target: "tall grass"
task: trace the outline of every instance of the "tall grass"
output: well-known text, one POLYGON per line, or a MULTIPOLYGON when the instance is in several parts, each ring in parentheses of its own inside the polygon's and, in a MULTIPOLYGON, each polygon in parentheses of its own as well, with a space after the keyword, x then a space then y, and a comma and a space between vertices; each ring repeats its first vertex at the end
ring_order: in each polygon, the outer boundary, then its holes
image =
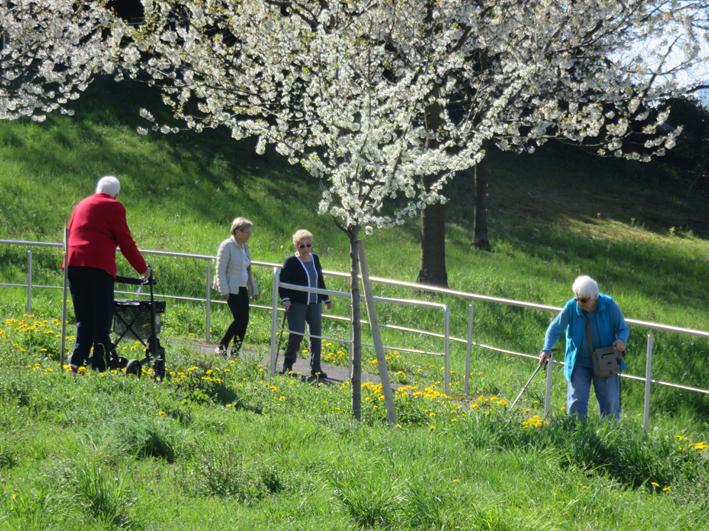
POLYGON ((630 421, 577 423, 560 413, 544 421, 520 409, 510 414, 503 400, 487 395, 464 404, 422 387, 396 392, 398 411, 419 413, 401 416, 398 427, 388 428, 376 385, 363 388, 365 415, 359 424, 349 417, 349 386, 305 385, 288 376, 267 380, 257 360, 245 358, 232 363, 185 348, 175 349, 165 382, 91 373, 79 378, 55 371, 56 364, 27 353, 24 366, 18 366, 7 344, 0 344, 0 365, 4 392, 0 396, 6 465, 0 469, 0 519, 12 529, 209 529, 217 525, 228 528, 309 529, 577 529, 593 525, 593 529, 616 529, 621 524, 632 529, 699 529, 706 526, 707 474, 706 445, 698 432, 682 435, 660 428, 647 435, 630 421), (225 389, 232 398, 224 403, 225 389))

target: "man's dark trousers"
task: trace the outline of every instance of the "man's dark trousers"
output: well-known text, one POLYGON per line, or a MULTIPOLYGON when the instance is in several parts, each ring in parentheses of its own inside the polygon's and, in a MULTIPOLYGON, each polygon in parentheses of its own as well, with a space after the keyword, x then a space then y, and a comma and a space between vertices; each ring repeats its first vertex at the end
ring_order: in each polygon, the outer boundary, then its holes
POLYGON ((101 372, 106 370, 106 359, 114 347, 110 339, 110 332, 114 311, 114 277, 103 269, 82 266, 69 266, 68 273, 69 285, 73 301, 77 324, 77 330, 74 348, 72 354, 69 358, 69 364, 75 367, 85 366, 93 345, 94 351, 92 368, 101 372))

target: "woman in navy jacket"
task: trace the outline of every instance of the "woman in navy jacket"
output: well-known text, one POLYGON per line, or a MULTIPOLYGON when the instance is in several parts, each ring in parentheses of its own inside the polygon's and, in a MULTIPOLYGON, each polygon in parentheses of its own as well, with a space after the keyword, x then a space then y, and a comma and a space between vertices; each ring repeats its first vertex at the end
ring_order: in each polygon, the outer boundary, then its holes
MULTIPOLYGON (((312 375, 321 378, 327 378, 321 367, 321 358, 322 312, 323 301, 329 311, 333 307, 329 297, 314 293, 279 287, 279 294, 286 312, 290 332, 286 351, 282 373, 286 374, 292 371, 303 337, 306 321, 308 324, 311 348, 310 366, 312 375)), ((295 254, 288 257, 284 263, 280 273, 280 282, 313 288, 326 289, 319 259, 312 251, 313 236, 308 230, 299 230, 293 236, 293 240, 296 250, 295 254)))

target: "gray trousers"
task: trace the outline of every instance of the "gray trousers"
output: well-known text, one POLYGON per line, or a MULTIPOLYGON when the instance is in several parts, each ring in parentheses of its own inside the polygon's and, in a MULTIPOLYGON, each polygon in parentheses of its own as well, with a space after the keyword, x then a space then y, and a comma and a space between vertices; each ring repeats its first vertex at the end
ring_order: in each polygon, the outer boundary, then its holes
MULTIPOLYGON (((311 354, 310 361, 311 370, 317 372, 321 371, 321 350, 322 346, 320 337, 311 337, 313 336, 322 336, 322 303, 315 304, 291 304, 287 314, 288 328, 293 332, 305 333, 305 324, 307 321, 310 337, 310 350, 311 354)), ((295 333, 290 333, 286 350, 284 354, 284 365, 292 367, 296 360, 303 336, 295 333)))

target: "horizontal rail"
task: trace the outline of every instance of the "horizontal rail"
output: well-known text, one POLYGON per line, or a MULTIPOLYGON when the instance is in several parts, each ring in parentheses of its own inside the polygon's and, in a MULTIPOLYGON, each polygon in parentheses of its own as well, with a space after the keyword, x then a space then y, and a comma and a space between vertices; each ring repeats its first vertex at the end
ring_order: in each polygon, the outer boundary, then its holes
MULTIPOLYGON (((709 390, 680 385, 653 379, 649 379, 651 383, 673 388, 701 393, 705 394, 709 394, 709 390)), ((620 372, 620 377, 643 382, 647 382, 646 378, 620 372)), ((490 348, 493 350, 499 350, 506 353, 513 354, 530 358, 538 359, 538 356, 517 353, 483 346, 485 348, 490 348)), ((563 366, 566 364, 562 361, 552 360, 552 363, 563 366)))
MULTIPOLYGON (((4 283, 0 283, 0 287, 21 287, 26 288, 29 286, 26 284, 16 284, 4 283)), ((55 289, 62 289, 62 286, 51 286, 32 284, 33 289, 34 288, 55 289)))
POLYGON ((31 246, 48 247, 57 247, 62 248, 62 243, 46 242, 27 241, 17 240, 4 240, 0 239, 0 244, 23 245, 31 246))
MULTIPOLYGON (((464 298, 471 300, 502 304, 524 308, 554 312, 559 313, 563 309, 558 307, 464 292, 420 284, 399 281, 377 277, 371 277, 371 281, 380 284, 411 289, 421 291, 464 298)), ((634 319, 625 317, 626 323, 644 328, 700 337, 709 339, 709 332, 700 330, 678 327, 634 319)), ((215 261, 217 256, 150 250, 141 250, 141 253, 164 256, 183 258, 190 258, 215 261)), ((1 239, 0 244, 8 244, 32 246, 57 247, 62 248, 62 243, 16 240, 7 240, 1 239)), ((352 276, 348 273, 324 270, 323 273, 330 276, 348 279, 352 276)), ((268 267, 281 267, 281 264, 268 262, 252 261, 253 265, 268 267)))
MULTIPOLYGON (((525 308, 532 309, 555 312, 561 312, 564 308, 520 301, 510 299, 500 298, 464 292, 420 284, 398 281, 376 277, 371 277, 371 281, 381 284, 446 295, 464 298, 472 300, 496 303, 525 308)), ((700 330, 677 327, 634 319, 625 317, 626 323, 649 329, 671 332, 700 337, 709 338, 709 332, 700 330)), ((349 278, 348 274, 326 271, 322 272, 331 275, 349 278)))
MULTIPOLYGON (((375 301, 423 307, 427 307, 437 309, 445 309, 447 305, 438 303, 432 303, 425 301, 401 299, 377 296, 373 296, 375 301)), ((285 283, 279 283, 279 286, 287 288, 292 290, 304 292, 309 292, 321 294, 333 294, 351 299, 351 294, 347 292, 342 292, 304 286, 285 283)), ((363 299, 364 295, 360 293, 360 298, 363 299)))
MULTIPOLYGON (((692 391, 701 393, 705 394, 709 394, 709 390, 702 389, 666 382, 653 379, 649 379, 651 383, 661 385, 678 389, 692 391)), ((646 382, 646 378, 632 375, 624 374, 620 373, 622 377, 630 379, 639 381, 646 382)))

